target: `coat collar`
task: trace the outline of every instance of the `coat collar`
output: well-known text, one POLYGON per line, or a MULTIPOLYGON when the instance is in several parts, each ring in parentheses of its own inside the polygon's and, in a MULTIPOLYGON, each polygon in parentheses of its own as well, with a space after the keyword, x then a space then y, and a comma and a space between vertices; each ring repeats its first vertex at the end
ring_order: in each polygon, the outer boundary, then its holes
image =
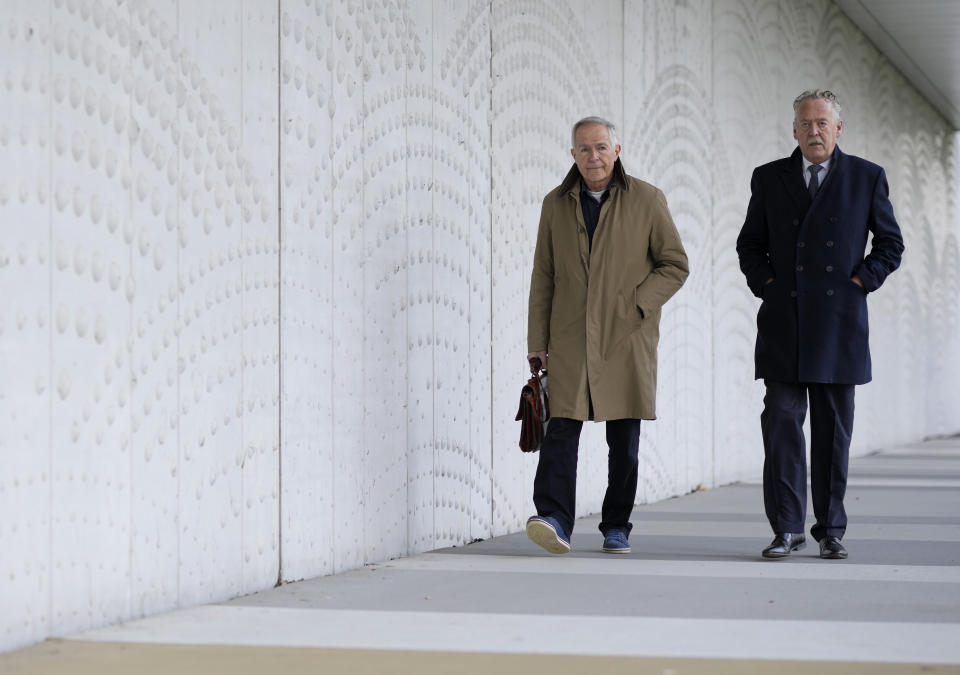
MULTIPOLYGON (((582 177, 575 162, 560 185, 561 192, 575 192, 579 195, 582 177)), ((610 183, 611 186, 616 186, 624 190, 628 190, 627 176, 620 160, 619 157, 615 162, 610 183)))
MULTIPOLYGON (((798 146, 783 165, 782 179, 789 194, 797 206, 804 211, 808 209, 812 202, 803 178, 802 161, 802 154, 798 146)), ((832 153, 830 169, 825 182, 821 190, 832 182, 837 172, 843 169, 845 156, 837 145, 832 153)))

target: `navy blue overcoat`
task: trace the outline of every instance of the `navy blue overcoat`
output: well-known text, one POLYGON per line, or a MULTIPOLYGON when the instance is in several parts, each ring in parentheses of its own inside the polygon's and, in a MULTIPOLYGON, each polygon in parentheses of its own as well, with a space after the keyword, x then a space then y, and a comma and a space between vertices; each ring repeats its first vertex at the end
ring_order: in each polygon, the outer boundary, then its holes
POLYGON ((809 197, 802 174, 802 158, 798 147, 791 156, 756 168, 751 181, 752 194, 737 245, 740 266, 754 295, 763 299, 757 317, 755 377, 784 382, 862 384, 872 379, 866 295, 880 287, 887 276, 899 266, 904 248, 901 232, 893 214, 885 172, 880 166, 843 152, 836 146, 826 178, 813 200, 809 197), (871 251, 865 256, 868 233, 872 233, 871 251), (863 289, 851 279, 855 273, 863 281, 863 289))

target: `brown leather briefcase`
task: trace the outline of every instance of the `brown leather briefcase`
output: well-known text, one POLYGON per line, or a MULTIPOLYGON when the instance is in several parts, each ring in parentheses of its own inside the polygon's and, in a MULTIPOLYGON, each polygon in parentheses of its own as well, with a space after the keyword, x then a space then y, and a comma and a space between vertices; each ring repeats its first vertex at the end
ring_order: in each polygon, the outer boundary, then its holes
POLYGON ((515 420, 521 422, 521 431, 519 443, 520 449, 524 452, 534 452, 540 449, 550 415, 547 385, 547 371, 541 369, 541 360, 536 357, 530 360, 531 377, 522 389, 518 411, 515 420))

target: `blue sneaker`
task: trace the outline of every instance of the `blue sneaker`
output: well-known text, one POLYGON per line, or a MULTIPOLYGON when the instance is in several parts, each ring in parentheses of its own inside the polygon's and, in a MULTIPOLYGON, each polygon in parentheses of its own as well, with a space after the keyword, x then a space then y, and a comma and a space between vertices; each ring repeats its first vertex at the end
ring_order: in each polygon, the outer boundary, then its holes
POLYGON ((605 535, 602 551, 608 553, 630 553, 631 549, 628 540, 628 535, 625 529, 617 528, 611 528, 605 535))
POLYGON ((563 532, 562 528, 557 520, 548 516, 533 516, 526 522, 526 531, 528 536, 532 541, 551 553, 558 554, 568 553, 570 549, 569 539, 563 532))

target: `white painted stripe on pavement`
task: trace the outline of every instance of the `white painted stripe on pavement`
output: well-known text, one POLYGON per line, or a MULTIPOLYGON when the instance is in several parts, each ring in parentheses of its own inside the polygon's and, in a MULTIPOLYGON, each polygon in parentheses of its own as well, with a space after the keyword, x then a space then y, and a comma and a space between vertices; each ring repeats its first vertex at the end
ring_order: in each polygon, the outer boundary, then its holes
MULTIPOLYGON (((960 479, 926 478, 928 479, 895 477, 887 478, 874 477, 866 478, 860 478, 850 475, 847 482, 847 487, 883 487, 906 488, 926 488, 937 487, 960 488, 960 479)), ((762 486, 762 481, 758 480, 739 481, 740 485, 754 486, 758 487, 762 486)), ((811 485, 808 479, 807 486, 811 485)))
POLYGON ((888 455, 901 455, 906 454, 929 455, 937 455, 943 457, 960 457, 960 440, 942 445, 935 443, 931 443, 920 445, 911 445, 888 449, 874 455, 863 455, 862 458, 883 458, 888 455))
POLYGON ((850 475, 847 482, 847 487, 918 487, 922 488, 939 487, 960 488, 960 479, 922 478, 901 478, 897 477, 887 478, 874 477, 868 478, 857 478, 856 476, 850 475))
POLYGON ((260 608, 218 605, 183 610, 69 637, 87 641, 331 648, 564 654, 706 658, 818 660, 937 664, 960 663, 959 624, 703 619, 574 616, 260 608))
MULTIPOLYGON (((646 560, 626 556, 595 558, 525 556, 512 556, 427 553, 376 565, 382 569, 412 570, 438 572, 470 572, 593 575, 658 576, 717 578, 783 579, 827 581, 859 581, 925 583, 960 583, 960 566, 901 566, 856 564, 849 561, 839 564, 832 561, 817 561, 811 564, 783 564, 777 561, 764 561, 759 559, 755 562, 667 560, 646 560)), ((802 557, 805 552, 794 554, 802 557)))
MULTIPOLYGON (((643 549, 642 535, 690 537, 757 538, 756 553, 768 544, 773 535, 765 522, 748 523, 727 521, 644 520, 641 512, 635 512, 633 518, 634 527, 630 537, 632 546, 635 551, 643 549)), ((927 541, 960 542, 960 525, 901 523, 859 523, 853 515, 847 533, 848 539, 855 544, 855 539, 903 541, 927 541)), ((600 533, 596 532, 598 547, 602 539, 600 533)), ((755 551, 743 551, 751 554, 755 551)))
POLYGON ((960 469, 960 463, 954 458, 918 459, 907 456, 900 457, 875 457, 860 459, 850 465, 850 474, 865 473, 877 470, 893 472, 903 472, 903 475, 934 475, 940 472, 944 472, 956 474, 960 469))

